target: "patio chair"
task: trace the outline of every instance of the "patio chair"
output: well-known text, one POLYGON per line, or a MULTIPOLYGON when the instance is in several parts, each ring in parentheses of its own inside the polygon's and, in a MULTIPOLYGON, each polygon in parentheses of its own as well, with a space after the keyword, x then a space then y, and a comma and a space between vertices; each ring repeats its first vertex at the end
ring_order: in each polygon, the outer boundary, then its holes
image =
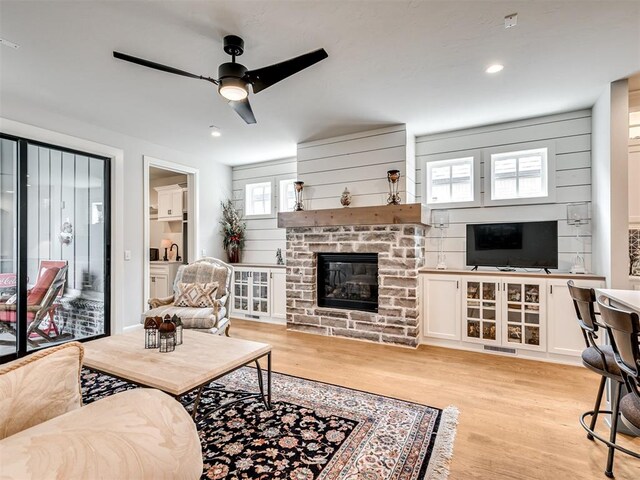
MULTIPOLYGON (((36 284, 27 292, 27 314, 28 326, 26 334, 28 343, 32 346, 37 346, 41 343, 62 340, 62 336, 55 322, 55 312, 58 306, 55 300, 62 295, 68 267, 66 261, 53 261, 47 260, 41 262, 36 284)), ((9 301, 5 303, 0 303, 0 332, 6 332, 16 336, 16 316, 17 306, 15 302, 9 301)), ((13 341, 1 340, 0 344, 15 344, 13 341)))
POLYGON ((155 298, 149 299, 148 303, 151 309, 143 313, 141 317, 142 325, 147 317, 160 317, 176 315, 182 319, 183 327, 209 333, 229 335, 230 318, 229 318, 231 285, 233 274, 233 268, 223 261, 210 257, 206 257, 190 264, 180 266, 175 277, 172 295, 166 298, 155 298), (203 284, 217 282, 218 286, 216 297, 217 304, 213 307, 186 307, 173 305, 178 294, 180 283, 198 283, 203 284))

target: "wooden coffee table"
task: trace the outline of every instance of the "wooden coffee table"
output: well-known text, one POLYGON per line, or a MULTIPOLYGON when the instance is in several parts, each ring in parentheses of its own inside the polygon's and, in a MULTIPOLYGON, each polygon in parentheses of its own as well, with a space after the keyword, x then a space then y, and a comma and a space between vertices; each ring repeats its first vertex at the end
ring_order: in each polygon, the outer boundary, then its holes
POLYGON ((259 397, 269 410, 271 406, 271 346, 268 344, 193 331, 183 330, 183 344, 177 346, 174 352, 160 353, 158 349, 144 349, 144 329, 137 329, 130 332, 102 338, 84 343, 84 367, 108 374, 141 386, 155 388, 178 398, 198 388, 192 414, 195 419, 203 388, 211 382, 254 361, 257 369, 259 393, 245 395, 238 399, 224 404, 224 406, 252 397, 259 397), (258 360, 267 356, 267 388, 265 393, 262 370, 258 360))

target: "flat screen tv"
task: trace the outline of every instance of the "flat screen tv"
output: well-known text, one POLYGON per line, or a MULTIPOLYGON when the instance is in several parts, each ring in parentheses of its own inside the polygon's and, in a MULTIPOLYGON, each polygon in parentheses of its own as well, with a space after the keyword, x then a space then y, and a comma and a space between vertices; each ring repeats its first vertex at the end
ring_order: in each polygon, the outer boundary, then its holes
POLYGON ((558 269, 558 244, 557 221, 501 223, 491 224, 467 224, 467 237, 466 262, 468 266, 489 266, 503 268, 531 268, 558 269))

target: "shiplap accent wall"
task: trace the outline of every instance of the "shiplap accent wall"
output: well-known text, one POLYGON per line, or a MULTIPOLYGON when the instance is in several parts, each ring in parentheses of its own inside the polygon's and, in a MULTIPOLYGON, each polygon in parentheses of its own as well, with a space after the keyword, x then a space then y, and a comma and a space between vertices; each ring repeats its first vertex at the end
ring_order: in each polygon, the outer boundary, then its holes
POLYGON ((341 208, 340 197, 346 187, 352 193, 352 207, 385 205, 388 193, 387 171, 391 169, 401 170, 401 177, 399 189, 403 203, 414 202, 413 186, 407 184, 413 182, 413 160, 407 158, 412 156, 413 137, 408 137, 405 124, 365 132, 298 144, 297 153, 297 168, 298 178, 305 182, 305 209, 310 210, 318 209, 341 208))
POLYGON ((273 181, 275 191, 272 200, 272 216, 268 218, 246 219, 247 227, 247 235, 241 261, 245 263, 276 264, 276 248, 281 248, 284 259, 286 248, 286 230, 277 228, 277 213, 279 206, 279 184, 280 180, 296 178, 296 158, 291 158, 233 167, 232 173, 233 193, 234 205, 244 213, 244 204, 245 184, 250 183, 256 183, 268 181, 273 181))
MULTIPOLYGON (((577 247, 584 249, 586 269, 591 270, 591 223, 582 227, 580 242, 575 238, 575 229, 566 223, 566 204, 574 202, 591 202, 591 109, 488 126, 416 137, 416 189, 417 201, 424 200, 425 165, 428 160, 443 154, 458 153, 462 157, 472 151, 512 145, 518 150, 518 144, 536 142, 541 142, 541 147, 550 142, 555 145, 556 161, 556 202, 551 204, 462 208, 449 209, 451 226, 446 231, 444 246, 448 268, 464 268, 466 261, 466 223, 479 223, 558 220, 559 270, 569 271, 577 247)), ((427 235, 427 266, 433 267, 437 264, 438 237, 440 232, 432 227, 427 235)), ((481 187, 484 196, 484 175, 489 174, 482 158, 481 187)))

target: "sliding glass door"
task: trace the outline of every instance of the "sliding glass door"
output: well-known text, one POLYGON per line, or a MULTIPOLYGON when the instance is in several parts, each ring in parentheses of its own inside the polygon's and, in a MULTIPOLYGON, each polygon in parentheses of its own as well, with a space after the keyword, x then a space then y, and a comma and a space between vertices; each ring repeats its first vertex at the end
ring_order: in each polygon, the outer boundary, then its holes
POLYGON ((17 291, 17 193, 18 189, 17 182, 18 145, 17 141, 0 137, 0 358, 11 358, 17 354, 17 342, 14 333, 15 325, 10 322, 15 320, 15 311, 9 310, 9 306, 15 303, 17 291))
POLYGON ((21 356, 33 350, 73 340, 81 340, 109 334, 109 159, 60 147, 19 138, 4 136, 1 150, 2 208, 0 243, 0 355, 21 356), (5 166, 13 175, 11 189, 8 175, 5 183, 5 166))

